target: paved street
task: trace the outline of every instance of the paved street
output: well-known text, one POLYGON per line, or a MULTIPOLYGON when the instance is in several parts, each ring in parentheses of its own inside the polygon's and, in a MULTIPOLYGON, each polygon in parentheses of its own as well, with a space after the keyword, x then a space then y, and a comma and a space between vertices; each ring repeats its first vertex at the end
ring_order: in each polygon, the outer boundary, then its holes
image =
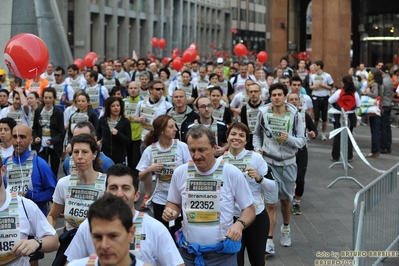
MULTIPOLYGON (((361 188, 351 180, 341 180, 329 189, 325 187, 336 178, 344 174, 342 165, 336 165, 331 169, 327 169, 331 164, 331 155, 332 140, 324 142, 319 138, 309 142, 309 162, 303 199, 301 205, 303 214, 299 216, 292 216, 291 228, 292 232, 292 246, 283 248, 279 245, 280 237, 279 230, 281 223, 281 216, 278 212, 278 221, 275 232, 276 255, 268 256, 266 261, 268 266, 314 265, 317 251, 338 252, 346 250, 353 250, 352 243, 352 215, 354 195, 361 188)), ((398 162, 399 150, 399 128, 393 128, 393 141, 392 154, 385 155, 381 154, 379 158, 370 159, 370 163, 378 169, 387 170, 398 162)), ((356 154, 351 165, 355 168, 349 170, 349 175, 355 178, 364 185, 381 175, 364 164, 356 154)), ((364 155, 369 153, 371 144, 368 126, 358 126, 355 130, 355 138, 364 155)), ((46 255, 46 259, 42 261, 41 265, 50 265, 55 253, 46 255)), ((399 265, 399 259, 388 259, 381 265, 399 265)), ((58 227, 63 226, 59 220, 58 227)), ((248 261, 246 265, 250 265, 248 261)))

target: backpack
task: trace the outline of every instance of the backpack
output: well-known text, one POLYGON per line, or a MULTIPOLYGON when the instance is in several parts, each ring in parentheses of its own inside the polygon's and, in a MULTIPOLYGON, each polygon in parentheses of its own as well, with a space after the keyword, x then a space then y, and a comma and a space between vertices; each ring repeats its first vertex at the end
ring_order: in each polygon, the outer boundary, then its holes
POLYGON ((342 110, 347 111, 354 110, 356 107, 356 101, 355 96, 353 92, 347 92, 343 89, 341 89, 341 92, 339 97, 337 101, 337 106, 339 110, 344 109, 342 110))

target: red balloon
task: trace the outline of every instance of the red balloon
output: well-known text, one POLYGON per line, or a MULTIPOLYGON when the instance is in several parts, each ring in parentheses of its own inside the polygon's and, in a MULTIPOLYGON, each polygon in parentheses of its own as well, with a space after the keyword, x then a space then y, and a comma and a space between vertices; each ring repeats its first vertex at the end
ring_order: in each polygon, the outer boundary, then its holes
POLYGON ((258 53, 257 58, 260 63, 265 63, 268 59, 268 54, 264 51, 262 51, 258 53))
POLYGON ((170 62, 171 58, 167 57, 166 57, 162 59, 162 62, 166 65, 170 62))
POLYGON ((79 58, 78 58, 74 60, 73 64, 75 64, 78 68, 80 70, 83 68, 84 64, 83 60, 79 58))
POLYGON ((196 50, 192 48, 189 48, 185 50, 182 56, 183 62, 188 63, 190 63, 194 61, 197 55, 197 51, 196 50))
POLYGON ((166 47, 166 40, 164 38, 160 38, 162 39, 159 39, 159 47, 162 48, 162 49, 166 47))
POLYGON ((95 65, 98 59, 98 58, 97 54, 93 52, 90 52, 86 54, 84 58, 84 62, 85 66, 90 68, 94 65, 95 65))
POLYGON ((158 38, 154 37, 151 39, 151 43, 153 47, 158 47, 159 46, 159 42, 158 38))
POLYGON ((38 37, 32 34, 26 33, 22 33, 15 36, 8 41, 5 47, 4 52, 4 59, 7 66, 14 75, 24 79, 33 79, 39 76, 44 72, 48 64, 49 60, 49 53, 47 48, 44 42, 38 37))
POLYGON ((238 44, 236 44, 234 48, 234 51, 237 56, 243 56, 247 54, 247 49, 245 45, 240 43, 238 44))
POLYGON ((180 71, 181 68, 183 67, 184 63, 182 59, 183 58, 177 57, 174 60, 173 58, 172 66, 175 70, 180 71))
POLYGON ((194 49, 194 50, 198 51, 198 45, 195 43, 191 43, 189 47, 190 48, 194 49))

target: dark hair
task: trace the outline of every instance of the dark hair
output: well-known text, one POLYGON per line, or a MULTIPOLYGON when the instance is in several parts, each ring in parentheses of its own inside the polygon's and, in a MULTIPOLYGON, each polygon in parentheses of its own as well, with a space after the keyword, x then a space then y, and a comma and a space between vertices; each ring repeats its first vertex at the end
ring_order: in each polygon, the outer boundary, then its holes
POLYGON ((79 90, 75 92, 74 97, 74 101, 76 101, 79 96, 84 96, 87 100, 89 104, 90 102, 90 97, 86 92, 82 90, 79 90), (76 94, 76 99, 75 97, 76 94))
POLYGON ((235 121, 229 125, 229 126, 226 132, 227 139, 232 129, 235 128, 242 130, 246 135, 246 141, 249 142, 250 136, 250 131, 248 127, 248 126, 241 122, 235 121))
POLYGON ((1 119, 0 120, 0 124, 7 124, 9 127, 11 131, 12 131, 15 126, 17 125, 16 121, 13 118, 5 117, 1 119))
POLYGON ((21 86, 22 82, 22 79, 16 76, 15 76, 10 77, 14 79, 14 81, 19 85, 17 86, 21 86))
POLYGON ((89 76, 94 78, 95 81, 97 81, 98 77, 98 73, 95 71, 91 70, 89 73, 89 76))
POLYGON ((99 172, 103 172, 102 163, 103 163, 101 159, 99 158, 100 154, 100 148, 95 139, 92 135, 88 134, 81 134, 74 136, 71 140, 71 146, 73 151, 73 149, 75 144, 79 143, 83 143, 88 144, 93 154, 94 153, 98 152, 93 162, 93 168, 94 170, 99 172))
POLYGON ((47 91, 48 92, 53 94, 53 106, 55 103, 56 98, 57 100, 57 93, 55 89, 56 88, 50 87, 46 87, 45 89, 44 87, 42 94, 42 95, 44 99, 44 95, 47 91))
POLYGON ((209 143, 213 148, 216 144, 217 146, 215 135, 210 129, 201 124, 197 124, 199 125, 195 125, 188 130, 186 137, 186 142, 190 136, 191 138, 195 139, 198 139, 202 137, 204 135, 206 135, 209 141, 209 143))
POLYGON ((375 82, 380 85, 384 84, 383 83, 383 80, 381 71, 378 69, 374 69, 370 72, 372 73, 374 82, 375 82))
POLYGON ((219 76, 215 73, 211 73, 209 76, 209 81, 214 77, 216 76, 219 80, 219 76))
POLYGON ((61 71, 61 74, 64 75, 65 73, 64 67, 63 69, 61 66, 59 66, 54 70, 57 71, 61 71))
POLYGON ((299 81, 302 85, 302 79, 297 75, 295 75, 291 78, 290 83, 291 85, 293 82, 294 81, 299 81))
POLYGON ((324 64, 323 61, 319 60, 317 61, 315 61, 314 64, 318 66, 320 66, 321 70, 322 69, 324 68, 324 64))
POLYGON ((129 232, 133 224, 133 216, 132 212, 130 208, 124 201, 124 200, 115 196, 110 193, 105 193, 103 197, 100 198, 91 205, 88 211, 88 215, 87 216, 90 228, 90 232, 92 231, 91 222, 94 218, 102 219, 103 220, 112 221, 116 219, 119 219, 123 225, 126 231, 129 232))
POLYGON ((199 108, 198 101, 199 103, 199 100, 204 98, 210 100, 208 96, 200 96, 195 100, 194 104, 196 108, 199 108))
POLYGON ((215 92, 215 90, 220 92, 221 96, 223 96, 223 91, 220 86, 215 86, 209 89, 209 95, 211 95, 214 90, 215 92))
POLYGON ((69 65, 67 69, 70 70, 68 69, 72 69, 74 71, 79 71, 79 68, 76 66, 78 65, 72 64, 70 65, 69 65))
POLYGON ((92 70, 95 65, 96 66, 98 70, 98 71, 95 72, 99 72, 97 73, 102 74, 101 65, 100 64, 97 64, 93 65, 92 70))
POLYGON ((153 128, 150 132, 149 131, 145 137, 144 142, 145 146, 149 146, 153 143, 158 141, 160 136, 160 135, 167 126, 170 119, 173 119, 173 117, 165 114, 158 117, 153 121, 153 128))
POLYGON ((280 64, 283 60, 288 62, 288 58, 284 56, 285 57, 280 58, 280 64))
POLYGON ((132 179, 132 183, 135 190, 137 193, 139 190, 139 180, 137 176, 134 171, 130 168, 122 164, 115 164, 108 168, 108 169, 106 173, 107 175, 105 186, 107 189, 108 183, 108 177, 111 176, 115 176, 120 177, 126 175, 130 176, 132 179))
POLYGON ((139 62, 142 61, 144 62, 146 68, 147 66, 147 61, 143 58, 139 58, 137 61, 137 66, 139 62))
POLYGON ((181 72, 181 76, 185 73, 189 75, 191 78, 191 72, 187 70, 183 70, 185 71, 181 72))
POLYGON ((163 68, 159 70, 159 73, 164 72, 167 76, 168 80, 170 77, 170 72, 167 68, 163 68))
POLYGON ((279 83, 275 83, 271 85, 269 89, 269 95, 272 95, 272 92, 277 89, 279 89, 283 90, 284 97, 285 96, 287 96, 288 92, 288 90, 285 84, 279 83))
POLYGON ((124 117, 124 104, 123 99, 118 97, 112 96, 108 98, 107 98, 104 103, 104 117, 109 118, 111 114, 111 113, 110 109, 112 104, 115 102, 119 102, 120 106, 120 114, 118 114, 122 117, 124 117))
MULTIPOLYGON (((13 89, 12 96, 13 100, 15 96, 16 95, 20 96, 20 93, 18 91, 14 90, 13 89)), ((22 92, 25 97, 26 97, 26 93, 24 89, 22 92)))
POLYGON ((91 134, 94 138, 96 135, 96 130, 92 123, 89 121, 81 121, 79 122, 78 122, 74 128, 74 130, 77 128, 83 128, 88 127, 90 132, 90 136, 91 134))
POLYGON ((121 86, 114 86, 111 90, 109 94, 109 96, 115 96, 118 91, 120 91, 123 97, 123 90, 121 86))
POLYGON ((6 93, 8 99, 9 95, 9 91, 6 89, 2 89, 4 88, 0 89, 0 93, 3 93, 1 92, 6 93))
POLYGON ((281 75, 283 76, 279 77, 279 81, 282 79, 286 80, 287 78, 288 80, 289 81, 290 81, 290 77, 286 75, 281 75))
POLYGON ((380 63, 384 64, 384 61, 380 59, 378 60, 377 60, 375 65, 378 65, 380 63))
POLYGON ((253 62, 249 62, 248 61, 247 66, 251 64, 255 69, 255 64, 253 62))
POLYGON ((354 85, 352 76, 348 76, 350 75, 346 76, 345 76, 342 78, 343 88, 346 94, 347 93, 352 93, 356 92, 356 89, 354 85))
MULTIPOLYGON (((28 96, 31 95, 32 95, 37 99, 39 99, 40 98, 37 92, 30 92, 28 96)), ((39 102, 39 104, 40 104, 40 103, 39 102)))

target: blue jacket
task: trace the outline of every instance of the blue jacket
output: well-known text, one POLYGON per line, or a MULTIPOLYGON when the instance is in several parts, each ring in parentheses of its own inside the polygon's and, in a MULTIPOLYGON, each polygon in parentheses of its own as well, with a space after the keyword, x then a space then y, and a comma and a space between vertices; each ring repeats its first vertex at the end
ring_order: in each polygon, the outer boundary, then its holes
MULTIPOLYGON (((28 189, 25 197, 31 200, 36 203, 46 217, 47 215, 47 202, 51 201, 56 186, 57 180, 52 171, 49 165, 43 159, 39 157, 35 154, 32 161, 33 165, 31 180, 32 180, 33 191, 28 189)), ((32 151, 28 150, 18 158, 14 153, 12 156, 12 160, 15 165, 24 164, 29 157, 31 152, 32 151)), ((6 176, 3 177, 5 186, 7 189, 7 183, 6 176)), ((4 159, 4 165, 8 166, 7 165, 9 158, 4 159)))

